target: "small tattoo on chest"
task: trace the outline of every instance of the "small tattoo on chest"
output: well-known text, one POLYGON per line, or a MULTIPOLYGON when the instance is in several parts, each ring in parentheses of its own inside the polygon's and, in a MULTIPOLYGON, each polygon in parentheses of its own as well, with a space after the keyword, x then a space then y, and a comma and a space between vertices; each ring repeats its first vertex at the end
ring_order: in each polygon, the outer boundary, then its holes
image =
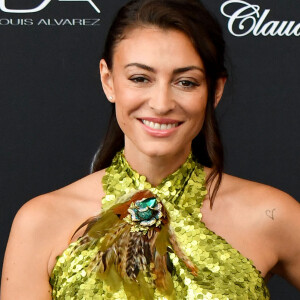
POLYGON ((267 216, 268 217, 273 220, 275 219, 274 215, 274 211, 277 210, 275 208, 271 210, 266 210, 265 212, 267 216))

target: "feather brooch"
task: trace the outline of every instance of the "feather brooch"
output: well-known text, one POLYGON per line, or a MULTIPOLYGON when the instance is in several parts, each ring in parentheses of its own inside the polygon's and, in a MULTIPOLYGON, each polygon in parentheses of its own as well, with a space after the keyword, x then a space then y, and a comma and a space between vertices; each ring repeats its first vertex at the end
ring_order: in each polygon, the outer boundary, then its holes
POLYGON ((96 271, 100 278, 106 282, 110 287, 112 291, 116 291, 123 287, 128 299, 143 299, 150 300, 154 298, 155 289, 169 299, 175 299, 175 295, 172 278, 173 266, 168 254, 174 252, 184 263, 193 275, 197 276, 197 269, 180 248, 175 235, 171 228, 167 211, 160 200, 151 191, 145 190, 126 196, 119 200, 117 204, 100 214, 99 216, 85 222, 81 227, 88 225, 83 237, 81 239, 81 247, 87 247, 87 245, 97 247, 98 252, 90 266, 91 271, 96 271))

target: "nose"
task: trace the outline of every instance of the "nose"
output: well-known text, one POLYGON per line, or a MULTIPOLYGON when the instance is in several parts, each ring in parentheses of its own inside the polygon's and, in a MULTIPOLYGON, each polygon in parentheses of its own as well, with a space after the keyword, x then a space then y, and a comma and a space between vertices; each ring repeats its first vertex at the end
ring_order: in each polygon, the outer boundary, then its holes
POLYGON ((171 111, 175 108, 176 104, 173 98, 171 87, 169 83, 165 82, 162 82, 154 86, 154 90, 148 102, 149 103, 149 107, 158 115, 165 115, 171 111))

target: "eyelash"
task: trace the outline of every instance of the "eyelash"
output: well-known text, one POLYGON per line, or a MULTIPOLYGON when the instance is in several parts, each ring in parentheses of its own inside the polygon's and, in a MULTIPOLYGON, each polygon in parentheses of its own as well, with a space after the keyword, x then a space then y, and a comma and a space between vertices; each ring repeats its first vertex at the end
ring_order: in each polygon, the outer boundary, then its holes
POLYGON ((136 77, 130 78, 131 81, 135 83, 142 83, 142 84, 150 81, 146 78, 142 76, 138 76, 136 77))
MULTIPOLYGON (((200 84, 197 83, 189 80, 181 80, 176 83, 177 84, 184 89, 191 89, 200 85, 200 84), (183 84, 188 84, 188 86, 186 85, 183 84)), ((143 76, 139 76, 135 77, 129 78, 129 80, 137 84, 145 84, 149 82, 149 81, 150 80, 143 76)))
POLYGON ((199 86, 199 84, 195 82, 188 80, 181 80, 177 82, 182 84, 180 86, 186 89, 190 89, 195 87, 198 86, 199 86), (185 82, 185 85, 187 82, 188 86, 184 85, 185 82))

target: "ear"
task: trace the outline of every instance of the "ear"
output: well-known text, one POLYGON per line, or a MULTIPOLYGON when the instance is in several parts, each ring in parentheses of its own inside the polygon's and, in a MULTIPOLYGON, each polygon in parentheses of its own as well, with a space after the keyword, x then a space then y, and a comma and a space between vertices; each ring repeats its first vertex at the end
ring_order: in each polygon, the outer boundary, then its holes
POLYGON ((222 97, 224 89, 227 79, 227 77, 220 77, 217 81, 217 83, 215 93, 215 102, 214 106, 217 107, 218 104, 222 97))
POLYGON ((115 102, 114 97, 114 89, 112 73, 109 69, 105 60, 103 59, 101 59, 99 66, 102 85, 105 94, 109 102, 113 103, 115 102))

